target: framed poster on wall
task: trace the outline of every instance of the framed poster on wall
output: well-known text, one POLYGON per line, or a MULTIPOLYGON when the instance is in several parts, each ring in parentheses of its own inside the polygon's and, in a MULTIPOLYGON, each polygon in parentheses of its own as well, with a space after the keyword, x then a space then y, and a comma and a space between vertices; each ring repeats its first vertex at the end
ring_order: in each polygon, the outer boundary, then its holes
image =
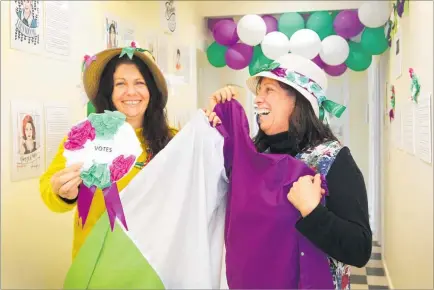
POLYGON ((12 152, 11 177, 12 181, 17 181, 39 177, 44 171, 44 141, 42 137, 43 129, 42 119, 43 117, 43 105, 37 102, 21 101, 20 102, 12 101, 11 106, 12 126, 11 130, 12 134, 11 142, 12 152))
POLYGON ((22 1, 10 1, 10 26, 11 48, 37 54, 44 52, 44 42, 42 25, 44 13, 43 12, 43 5, 42 1, 22 1))
POLYGON ((176 15, 177 11, 176 6, 176 1, 172 0, 167 0, 165 1, 160 1, 161 20, 161 24, 164 32, 167 33, 171 34, 175 32, 177 27, 177 19, 176 15))

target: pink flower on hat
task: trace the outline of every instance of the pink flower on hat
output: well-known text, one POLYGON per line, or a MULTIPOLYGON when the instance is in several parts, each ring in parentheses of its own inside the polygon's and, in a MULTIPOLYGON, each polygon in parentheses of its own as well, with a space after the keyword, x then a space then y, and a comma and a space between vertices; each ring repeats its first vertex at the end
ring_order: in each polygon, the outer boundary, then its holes
POLYGON ((95 55, 91 56, 86 54, 84 57, 84 61, 86 69, 93 61, 96 61, 96 57, 95 55))
POLYGON ((82 149, 85 147, 83 146, 89 139, 92 141, 94 140, 96 135, 94 127, 91 124, 89 120, 87 120, 75 126, 74 126, 68 134, 68 138, 66 142, 64 144, 64 148, 68 150, 74 151, 77 150, 82 149))
POLYGON ((135 156, 131 155, 126 158, 125 159, 124 155, 121 155, 115 158, 110 166, 110 172, 111 182, 115 182, 122 178, 129 170, 133 164, 135 160, 135 156))

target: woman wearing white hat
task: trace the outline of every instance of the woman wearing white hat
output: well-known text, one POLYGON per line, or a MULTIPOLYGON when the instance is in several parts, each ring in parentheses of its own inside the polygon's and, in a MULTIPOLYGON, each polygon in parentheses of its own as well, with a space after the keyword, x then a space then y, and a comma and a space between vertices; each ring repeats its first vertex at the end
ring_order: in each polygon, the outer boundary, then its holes
MULTIPOLYGON (((331 115, 339 118, 346 108, 327 99, 324 93, 327 87, 327 78, 324 72, 312 61, 296 55, 288 54, 270 64, 258 68, 256 74, 247 80, 248 87, 256 95, 255 102, 259 131, 253 141, 259 152, 274 154, 288 154, 304 162, 318 173, 316 176, 304 176, 294 183, 286 198, 300 211, 302 217, 296 224, 297 230, 320 249, 328 256, 334 284, 336 289, 349 289, 350 266, 363 267, 370 259, 372 244, 372 235, 369 222, 366 188, 363 177, 348 148, 341 145, 327 125, 331 115), (320 174, 326 177, 329 193, 326 197, 326 207, 320 203, 322 194, 320 174)), ((220 123, 220 119, 213 111, 215 104, 236 98, 237 93, 233 87, 226 87, 215 92, 211 98, 211 108, 205 112, 214 125, 220 123)))

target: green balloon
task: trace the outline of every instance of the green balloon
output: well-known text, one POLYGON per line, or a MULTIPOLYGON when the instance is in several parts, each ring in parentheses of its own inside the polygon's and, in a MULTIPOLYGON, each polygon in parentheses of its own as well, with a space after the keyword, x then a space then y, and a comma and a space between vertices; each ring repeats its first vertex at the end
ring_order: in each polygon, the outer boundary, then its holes
POLYGON ((208 47, 207 52, 207 56, 209 63, 215 67, 222 67, 226 66, 225 54, 228 48, 225 46, 221 45, 216 42, 214 42, 208 47))
POLYGON ((388 47, 388 42, 384 31, 384 27, 372 28, 370 28, 366 27, 361 37, 361 42, 360 42, 364 50, 369 53, 373 55, 379 55, 386 51, 388 47))
POLYGON ((349 41, 349 48, 350 50, 349 55, 345 63, 347 67, 354 71, 363 71, 367 69, 370 65, 372 62, 372 55, 368 53, 365 51, 360 43, 352 42, 354 41, 349 41))
POLYGON ((293 34, 297 31, 301 29, 305 28, 305 23, 304 19, 299 13, 295 12, 288 12, 290 13, 285 13, 280 16, 278 23, 278 31, 283 33, 290 39, 293 34))
POLYGON ((257 69, 265 64, 269 64, 274 61, 266 57, 263 53, 260 45, 258 45, 254 47, 253 56, 251 61, 249 65, 249 72, 250 76, 252 76, 256 73, 257 69))
POLYGON ((310 29, 316 32, 319 36, 321 40, 322 40, 333 33, 333 19, 329 12, 325 11, 320 11, 313 13, 309 18, 306 25, 306 28, 310 29))

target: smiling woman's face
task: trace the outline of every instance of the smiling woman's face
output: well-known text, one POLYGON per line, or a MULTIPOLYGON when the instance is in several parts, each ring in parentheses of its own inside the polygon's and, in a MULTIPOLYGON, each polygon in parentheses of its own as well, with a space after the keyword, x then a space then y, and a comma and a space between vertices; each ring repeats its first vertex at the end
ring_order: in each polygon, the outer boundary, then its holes
POLYGON ((150 94, 145 81, 142 75, 135 64, 120 64, 115 71, 113 78, 114 83, 112 95, 112 101, 117 110, 125 114, 129 123, 135 123, 140 122, 143 120, 145 112, 148 106, 150 98, 150 94))
POLYGON ((257 109, 259 126, 264 133, 268 135, 272 135, 286 131, 289 129, 289 119, 295 107, 295 95, 289 95, 289 92, 280 86, 278 81, 268 78, 263 78, 258 85, 257 95, 254 102, 257 109))

